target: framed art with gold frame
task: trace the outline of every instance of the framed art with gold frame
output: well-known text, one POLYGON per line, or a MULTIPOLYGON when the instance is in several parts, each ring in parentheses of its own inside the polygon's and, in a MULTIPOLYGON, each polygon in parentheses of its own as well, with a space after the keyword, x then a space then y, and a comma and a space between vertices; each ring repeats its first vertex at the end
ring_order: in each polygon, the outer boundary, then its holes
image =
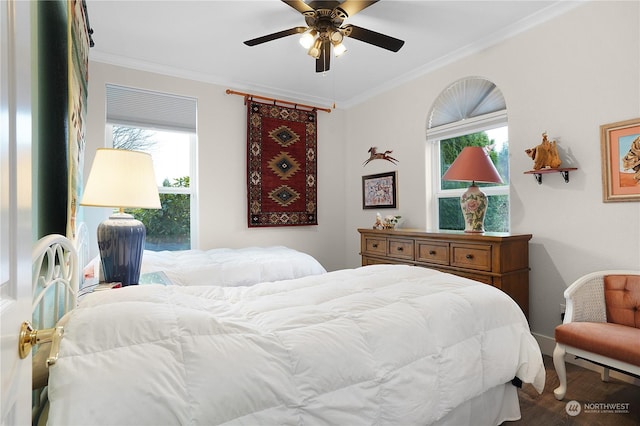
POLYGON ((640 118, 600 125, 601 137, 602 169, 603 197, 603 202, 634 201, 640 201, 640 118))

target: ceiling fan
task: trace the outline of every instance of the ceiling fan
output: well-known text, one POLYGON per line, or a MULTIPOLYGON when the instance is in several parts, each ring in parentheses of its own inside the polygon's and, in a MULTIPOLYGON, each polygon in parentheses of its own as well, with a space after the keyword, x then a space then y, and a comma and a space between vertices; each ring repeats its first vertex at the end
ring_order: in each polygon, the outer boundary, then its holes
POLYGON ((300 42, 308 50, 308 54, 316 59, 316 72, 324 72, 330 70, 330 59, 332 46, 336 57, 347 50, 342 43, 343 37, 350 37, 391 51, 396 52, 403 46, 404 41, 374 31, 348 24, 343 25, 345 20, 380 0, 354 0, 336 1, 314 0, 307 3, 301 0, 281 0, 286 4, 300 12, 304 17, 307 27, 296 27, 249 40, 243 42, 248 46, 254 46, 288 36, 298 34, 303 34, 300 42))

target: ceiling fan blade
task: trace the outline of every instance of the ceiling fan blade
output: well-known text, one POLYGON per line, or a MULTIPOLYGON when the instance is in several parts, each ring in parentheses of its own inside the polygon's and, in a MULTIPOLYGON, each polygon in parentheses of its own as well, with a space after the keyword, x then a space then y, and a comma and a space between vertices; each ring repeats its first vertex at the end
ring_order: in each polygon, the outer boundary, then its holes
POLYGON ((315 10, 321 9, 325 9, 330 11, 334 9, 339 6, 341 5, 340 1, 334 0, 313 0, 309 2, 308 3, 309 7, 313 8, 315 10))
POLYGON ((329 41, 324 41, 321 50, 320 55, 316 61, 316 72, 322 72, 329 71, 330 67, 331 51, 331 45, 329 41))
POLYGON ((358 0, 346 0, 337 7, 338 9, 342 9, 342 11, 346 13, 347 17, 350 17, 379 1, 380 0, 372 0, 368 1, 358 0))
POLYGON ((314 12, 314 9, 301 0, 282 0, 282 2, 297 10, 299 12, 303 14, 306 12, 314 12))
POLYGON ((377 46, 391 51, 396 52, 404 45, 404 41, 396 38, 363 28, 351 25, 347 25, 341 28, 344 36, 352 38, 377 46))
POLYGON ((290 29, 278 32, 260 37, 253 39, 245 41, 244 44, 248 46, 253 46, 285 37, 291 35, 303 33, 307 30, 307 27, 295 27, 290 29))

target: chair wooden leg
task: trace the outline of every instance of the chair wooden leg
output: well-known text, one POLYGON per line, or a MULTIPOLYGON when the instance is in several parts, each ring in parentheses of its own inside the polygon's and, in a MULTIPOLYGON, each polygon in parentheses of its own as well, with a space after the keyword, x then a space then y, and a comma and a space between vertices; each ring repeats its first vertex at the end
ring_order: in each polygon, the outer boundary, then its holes
POLYGON ((566 351, 563 345, 557 343, 553 352, 553 361, 554 365, 559 381, 559 385, 554 391, 554 395, 557 400, 562 400, 565 396, 567 388, 566 370, 565 363, 565 355, 566 351))
POLYGON ((610 370, 608 367, 604 367, 602 372, 601 375, 601 380, 605 382, 608 382, 609 380, 609 374, 610 370))

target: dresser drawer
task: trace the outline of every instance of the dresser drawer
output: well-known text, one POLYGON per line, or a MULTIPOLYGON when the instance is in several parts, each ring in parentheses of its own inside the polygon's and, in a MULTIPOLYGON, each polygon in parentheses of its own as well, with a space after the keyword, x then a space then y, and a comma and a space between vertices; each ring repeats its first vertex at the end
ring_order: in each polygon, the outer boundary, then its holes
POLYGON ((451 243, 451 266, 486 271, 491 271, 491 245, 470 244, 468 245, 451 243))
POLYGON ((395 261, 389 258, 384 258, 384 259, 365 256, 363 256, 362 259, 362 266, 374 265, 385 264, 405 264, 407 263, 400 260, 395 261))
POLYGON ((376 254, 384 256, 386 255, 386 238, 379 238, 366 236, 364 244, 364 252, 371 254, 376 254))
POLYGON ((410 239, 402 239, 390 238, 387 240, 388 244, 388 256, 401 259, 414 260, 414 240, 410 239))
POLYGON ((471 279, 475 281, 477 281, 497 287, 494 282, 491 276, 487 275, 476 274, 457 271, 454 273, 459 276, 471 279))
POLYGON ((447 265, 449 264, 449 243, 440 243, 428 241, 424 241, 416 240, 415 244, 416 246, 416 256, 415 260, 418 262, 423 262, 447 265))

